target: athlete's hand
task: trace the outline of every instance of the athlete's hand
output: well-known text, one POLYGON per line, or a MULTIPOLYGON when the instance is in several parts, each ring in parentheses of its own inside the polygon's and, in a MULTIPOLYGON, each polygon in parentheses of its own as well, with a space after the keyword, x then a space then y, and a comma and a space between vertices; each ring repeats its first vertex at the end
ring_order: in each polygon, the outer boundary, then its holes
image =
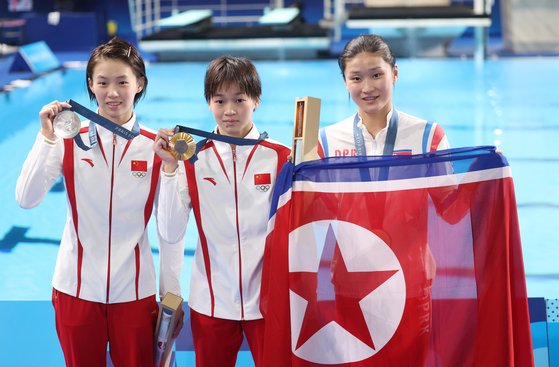
POLYGON ((54 101, 44 106, 43 106, 39 114, 41 124, 41 128, 40 132, 49 140, 55 140, 56 138, 54 132, 53 123, 55 116, 63 110, 63 108, 72 108, 69 104, 65 102, 54 101))
POLYGON ((169 137, 174 135, 174 129, 159 129, 159 130, 154 141, 153 150, 164 162, 163 169, 164 172, 171 173, 175 171, 178 166, 178 160, 173 157, 169 150, 169 137))

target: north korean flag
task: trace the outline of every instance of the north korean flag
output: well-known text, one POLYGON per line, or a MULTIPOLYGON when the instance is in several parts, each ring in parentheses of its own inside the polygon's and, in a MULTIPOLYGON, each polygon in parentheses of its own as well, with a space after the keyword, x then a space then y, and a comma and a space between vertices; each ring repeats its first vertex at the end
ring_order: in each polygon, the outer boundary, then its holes
POLYGON ((267 366, 381 366, 385 367, 420 366, 533 366, 533 360, 524 274, 512 178, 506 159, 489 147, 459 149, 405 157, 338 157, 304 163, 296 167, 287 163, 277 179, 268 231, 262 277, 261 310, 266 320, 264 355, 267 366))

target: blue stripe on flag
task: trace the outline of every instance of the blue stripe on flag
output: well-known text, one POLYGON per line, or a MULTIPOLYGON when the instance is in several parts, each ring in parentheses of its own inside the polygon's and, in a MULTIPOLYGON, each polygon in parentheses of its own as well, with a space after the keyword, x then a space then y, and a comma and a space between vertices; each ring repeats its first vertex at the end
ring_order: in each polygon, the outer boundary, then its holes
POLYGON ((294 164, 290 162, 286 162, 283 166, 280 172, 277 177, 272 197, 271 207, 270 214, 269 218, 272 218, 275 214, 278 207, 279 198, 285 193, 291 189, 293 180, 293 173, 295 168, 294 164))
POLYGON ((378 177, 378 171, 384 167, 402 167, 406 169, 391 170, 389 180, 408 179, 422 177, 434 177, 443 175, 464 173, 508 166, 508 162, 504 156, 495 152, 495 146, 480 146, 482 147, 459 148, 408 156, 390 156, 335 157, 300 163, 294 171, 294 180, 301 181, 328 182, 361 182, 363 178, 363 170, 370 170, 370 177, 378 177), (354 171, 350 168, 359 168, 354 171))

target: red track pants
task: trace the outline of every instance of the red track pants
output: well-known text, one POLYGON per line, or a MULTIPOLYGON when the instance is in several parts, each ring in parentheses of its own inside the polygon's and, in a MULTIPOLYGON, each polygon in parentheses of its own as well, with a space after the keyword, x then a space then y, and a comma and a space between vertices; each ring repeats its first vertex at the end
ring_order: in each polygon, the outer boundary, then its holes
POLYGON ((109 343, 111 359, 115 367, 153 367, 153 342, 154 332, 158 311, 158 305, 154 296, 127 303, 107 304, 85 301, 54 290, 52 300, 55 311, 56 327, 59 339, 65 358, 67 367, 106 367, 106 359, 107 343, 109 343))
POLYGON ((196 360, 196 367, 234 367, 236 362, 238 352, 243 341, 243 332, 247 339, 255 365, 255 367, 263 367, 262 354, 263 350, 264 324, 264 319, 245 321, 229 320, 211 317, 196 312, 191 309, 191 323, 196 360))

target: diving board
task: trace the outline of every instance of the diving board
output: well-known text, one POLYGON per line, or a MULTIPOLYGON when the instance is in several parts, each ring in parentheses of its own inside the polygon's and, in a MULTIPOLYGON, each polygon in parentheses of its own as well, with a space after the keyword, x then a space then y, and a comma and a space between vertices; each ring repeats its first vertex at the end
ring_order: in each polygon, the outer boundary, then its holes
POLYGON ((166 28, 170 27, 175 28, 182 33, 195 33, 204 31, 206 29, 211 28, 212 24, 211 18, 213 14, 213 11, 208 9, 196 9, 174 14, 169 17, 158 20, 155 24, 159 27, 166 28))
POLYGON ((297 8, 278 8, 265 12, 263 16, 259 18, 258 23, 262 25, 283 25, 288 24, 294 21, 300 14, 300 10, 297 8))
POLYGON ((164 18, 157 21, 156 24, 157 26, 166 27, 181 27, 194 24, 211 18, 213 11, 208 9, 201 9, 197 10, 191 10, 171 15, 170 17, 164 18))
POLYGON ((198 61, 209 60, 223 55, 240 56, 255 59, 317 58, 319 54, 328 52, 330 45, 329 30, 322 28, 316 24, 306 24, 302 22, 299 8, 278 8, 266 12, 259 20, 259 24, 251 26, 209 27, 199 28, 195 31, 185 31, 185 18, 176 18, 172 21, 165 22, 165 24, 174 26, 144 37, 139 42, 139 48, 144 51, 156 54, 161 61, 198 61))

